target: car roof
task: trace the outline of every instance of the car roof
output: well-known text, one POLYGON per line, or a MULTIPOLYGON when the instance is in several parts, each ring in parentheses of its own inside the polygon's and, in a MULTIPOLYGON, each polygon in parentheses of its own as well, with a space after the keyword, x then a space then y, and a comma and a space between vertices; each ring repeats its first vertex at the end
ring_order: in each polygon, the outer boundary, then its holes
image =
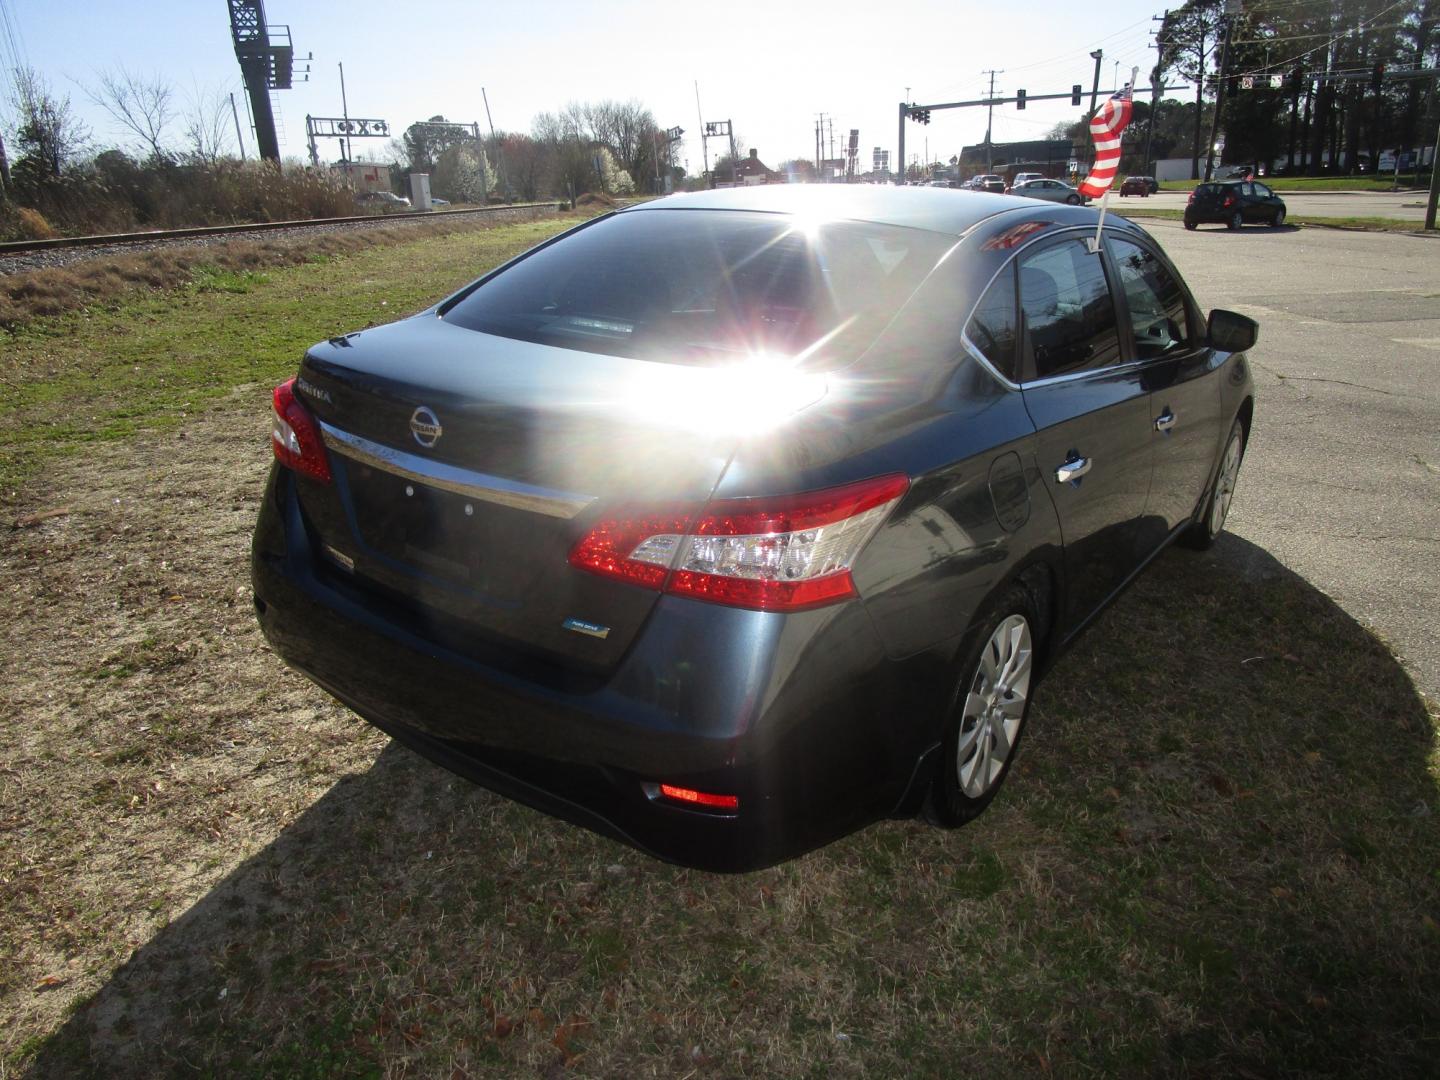
POLYGON ((857 185, 786 184, 720 189, 675 195, 624 208, 621 213, 650 212, 661 210, 739 210, 873 222, 960 236, 982 220, 1016 209, 1034 210, 1035 202, 1023 198, 928 187, 857 185))

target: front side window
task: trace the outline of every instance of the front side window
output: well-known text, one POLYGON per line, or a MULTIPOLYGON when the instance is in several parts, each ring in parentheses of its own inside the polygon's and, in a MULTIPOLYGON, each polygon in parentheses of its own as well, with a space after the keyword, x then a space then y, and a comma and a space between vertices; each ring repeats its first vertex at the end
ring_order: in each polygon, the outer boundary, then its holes
POLYGON ((1019 285, 1024 325, 1024 352, 1029 376, 1038 379, 1098 369, 1115 364, 1119 358, 1119 341, 1115 312, 1101 258, 1089 252, 1083 240, 1074 239, 1048 246, 1025 256, 1019 263, 1019 285))
POLYGON ((1253 184, 1254 193, 1261 197, 1271 197, 1273 193, 1267 186, 1257 182, 1253 184))
POLYGON ((1150 360, 1189 345, 1185 299, 1180 285, 1155 254, 1137 244, 1111 236, 1108 241, 1126 299, 1138 360, 1150 360))
POLYGON ((857 359, 905 303, 955 239, 919 229, 846 221, 804 223, 776 214, 680 209, 622 212, 535 252, 481 284, 443 313, 444 320, 484 333, 570 349, 667 363, 708 366, 759 358, 795 361, 832 369, 857 359))

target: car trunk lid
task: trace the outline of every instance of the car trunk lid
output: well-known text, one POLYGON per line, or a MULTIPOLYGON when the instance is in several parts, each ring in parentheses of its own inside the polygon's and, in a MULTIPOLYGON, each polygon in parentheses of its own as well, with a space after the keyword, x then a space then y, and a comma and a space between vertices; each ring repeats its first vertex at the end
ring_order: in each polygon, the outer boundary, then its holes
POLYGON ((616 663, 648 615, 659 593, 587 574, 566 564, 569 551, 601 511, 639 501, 691 515, 699 511, 719 479, 737 439, 726 417, 715 416, 708 386, 719 372, 567 350, 472 332, 427 315, 319 345, 308 352, 296 385, 297 394, 321 423, 334 474, 333 485, 299 484, 301 504, 328 572, 401 606, 449 639, 471 637, 488 651, 498 643, 534 652, 566 665, 603 671, 616 663), (715 424, 696 423, 696 409, 707 410, 715 424))

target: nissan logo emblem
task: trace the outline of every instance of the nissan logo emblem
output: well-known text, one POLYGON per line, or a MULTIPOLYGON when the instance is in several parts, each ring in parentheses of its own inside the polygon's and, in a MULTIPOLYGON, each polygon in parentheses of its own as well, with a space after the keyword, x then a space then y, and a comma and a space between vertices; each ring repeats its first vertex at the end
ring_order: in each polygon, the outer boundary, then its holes
POLYGON ((410 428, 415 439, 419 445, 428 449, 434 447, 442 433, 443 429, 435 413, 429 408, 425 406, 419 406, 413 413, 410 420, 410 428))

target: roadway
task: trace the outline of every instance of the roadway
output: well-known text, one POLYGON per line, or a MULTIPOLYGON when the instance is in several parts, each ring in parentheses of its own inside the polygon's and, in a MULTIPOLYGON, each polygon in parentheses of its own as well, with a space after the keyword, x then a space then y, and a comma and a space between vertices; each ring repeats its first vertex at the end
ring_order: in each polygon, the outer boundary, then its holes
MULTIPOLYGON (((1426 191, 1378 192, 1281 192, 1276 193, 1285 201, 1289 216, 1332 218, 1357 217, 1389 218, 1423 223, 1427 196, 1426 191)), ((1163 191, 1145 198, 1132 196, 1121 198, 1116 191, 1111 197, 1111 206, 1149 205, 1167 209, 1183 210, 1188 198, 1188 191, 1174 192, 1163 191)))
POLYGON ((1257 387, 1256 419, 1229 526, 1318 587, 1395 649, 1421 690, 1440 699, 1440 238, 1424 235, 1307 229, 1184 230, 1179 222, 1155 219, 1140 222, 1169 251, 1203 307, 1228 307, 1258 319, 1262 334, 1251 360, 1257 387))

